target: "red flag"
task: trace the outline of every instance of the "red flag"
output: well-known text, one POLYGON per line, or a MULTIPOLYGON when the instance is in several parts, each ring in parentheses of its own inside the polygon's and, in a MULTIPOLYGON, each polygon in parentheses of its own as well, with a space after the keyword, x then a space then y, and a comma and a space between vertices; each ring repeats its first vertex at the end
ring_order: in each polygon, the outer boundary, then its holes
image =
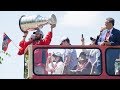
POLYGON ((9 44, 12 40, 4 33, 3 37, 2 50, 5 51, 7 50, 9 44))

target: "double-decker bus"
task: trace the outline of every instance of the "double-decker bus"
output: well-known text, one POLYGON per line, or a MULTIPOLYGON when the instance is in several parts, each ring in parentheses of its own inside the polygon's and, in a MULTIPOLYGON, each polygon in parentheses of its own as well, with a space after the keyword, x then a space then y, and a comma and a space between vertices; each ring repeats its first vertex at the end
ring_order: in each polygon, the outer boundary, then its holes
MULTIPOLYGON (((96 46, 88 45, 72 45, 68 46, 52 45, 29 45, 26 49, 24 55, 24 78, 27 79, 120 79, 120 46, 100 46, 94 45, 96 46), (63 52, 61 51, 65 49, 75 49, 77 53, 77 57, 79 57, 80 53, 85 51, 86 50, 90 50, 94 51, 95 50, 99 52, 99 57, 95 56, 97 58, 99 58, 99 69, 99 73, 94 73, 94 70, 98 68, 95 68, 96 64, 98 61, 98 60, 94 60, 93 63, 91 63, 90 73, 85 73, 79 74, 81 73, 76 74, 76 68, 75 70, 71 70, 71 73, 67 74, 62 73, 60 74, 50 74, 46 73, 42 74, 37 74, 35 71, 35 66, 34 68, 35 62, 35 55, 37 50, 41 52, 38 56, 42 57, 41 58, 42 63, 44 63, 46 69, 46 62, 48 58, 48 57, 52 55, 52 53, 57 52, 63 52)), ((91 58, 90 57, 88 53, 88 55, 86 54, 87 59, 91 58)))

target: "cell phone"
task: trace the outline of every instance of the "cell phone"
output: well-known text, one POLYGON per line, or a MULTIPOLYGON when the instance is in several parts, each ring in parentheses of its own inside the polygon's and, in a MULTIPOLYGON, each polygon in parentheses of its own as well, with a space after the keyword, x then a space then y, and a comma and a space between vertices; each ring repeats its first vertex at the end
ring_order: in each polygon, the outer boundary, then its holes
POLYGON ((83 35, 82 33, 82 37, 83 39, 83 35))

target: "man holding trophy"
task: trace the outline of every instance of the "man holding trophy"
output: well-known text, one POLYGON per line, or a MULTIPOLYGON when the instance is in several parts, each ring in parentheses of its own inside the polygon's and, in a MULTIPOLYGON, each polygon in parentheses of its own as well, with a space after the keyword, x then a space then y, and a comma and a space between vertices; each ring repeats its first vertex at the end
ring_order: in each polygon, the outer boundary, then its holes
POLYGON ((19 44, 19 45, 21 48, 19 50, 18 55, 20 55, 24 54, 24 51, 28 45, 32 44, 35 45, 49 45, 51 41, 52 37, 53 28, 56 26, 56 21, 57 23, 56 17, 53 13, 51 16, 51 18, 47 19, 44 18, 38 15, 36 16, 27 16, 29 17, 25 16, 22 16, 19 21, 19 25, 21 30, 24 34, 23 39, 19 44), (51 25, 51 31, 49 32, 48 33, 44 39, 43 38, 43 32, 39 29, 45 25, 46 25, 49 24, 51 25), (27 36, 29 31, 34 31, 32 30, 36 30, 36 32, 34 32, 35 36, 35 38, 28 41, 25 41, 25 40, 27 36))
MULTIPOLYGON (((21 48, 19 50, 18 55, 23 55, 25 50, 26 49, 28 45, 32 44, 33 45, 49 45, 52 39, 53 28, 57 26, 56 25, 57 20, 55 15, 53 14, 50 16, 52 17, 47 19, 40 16, 41 15, 31 16, 22 16, 19 21, 19 25, 21 30, 24 34, 23 36, 23 40, 19 43, 19 45, 21 48), (51 25, 51 31, 49 31, 47 35, 46 35, 44 39, 43 37, 43 31, 42 33, 41 29, 44 25, 48 25, 47 24, 51 25), (34 38, 30 38, 29 41, 25 41, 25 40, 27 36, 29 31, 33 31, 36 30, 33 34, 34 36, 34 38)), ((39 48, 37 51, 37 48, 34 52, 34 70, 35 74, 44 74, 46 73, 45 68, 46 60, 44 61, 41 59, 42 55, 41 57, 41 52, 46 52, 44 53, 46 56, 47 58, 47 51, 43 50, 41 51, 39 48)))
POLYGON ((44 39, 43 38, 43 32, 38 28, 35 29, 38 31, 34 32, 35 36, 35 38, 30 39, 32 40, 26 41, 25 40, 28 34, 28 32, 24 32, 23 39, 19 44, 19 45, 21 48, 19 50, 18 55, 20 55, 24 54, 24 51, 28 45, 32 44, 35 45, 49 45, 51 41, 52 37, 53 27, 54 29, 55 25, 51 25, 51 31, 49 32, 48 33, 44 39))

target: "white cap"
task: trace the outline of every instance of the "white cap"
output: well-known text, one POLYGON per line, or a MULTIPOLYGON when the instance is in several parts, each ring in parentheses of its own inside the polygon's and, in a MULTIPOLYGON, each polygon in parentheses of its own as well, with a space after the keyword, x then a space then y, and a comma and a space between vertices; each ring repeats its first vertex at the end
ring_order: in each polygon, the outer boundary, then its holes
POLYGON ((35 35, 33 34, 32 34, 29 39, 29 40, 34 39, 35 39, 35 35))
POLYGON ((57 53, 53 53, 53 56, 57 56, 62 57, 62 54, 59 52, 55 52, 57 53))
POLYGON ((61 39, 60 44, 65 40, 69 38, 65 36, 64 35, 61 39))
POLYGON ((40 29, 36 31, 38 33, 42 35, 43 36, 45 35, 43 33, 40 29))

